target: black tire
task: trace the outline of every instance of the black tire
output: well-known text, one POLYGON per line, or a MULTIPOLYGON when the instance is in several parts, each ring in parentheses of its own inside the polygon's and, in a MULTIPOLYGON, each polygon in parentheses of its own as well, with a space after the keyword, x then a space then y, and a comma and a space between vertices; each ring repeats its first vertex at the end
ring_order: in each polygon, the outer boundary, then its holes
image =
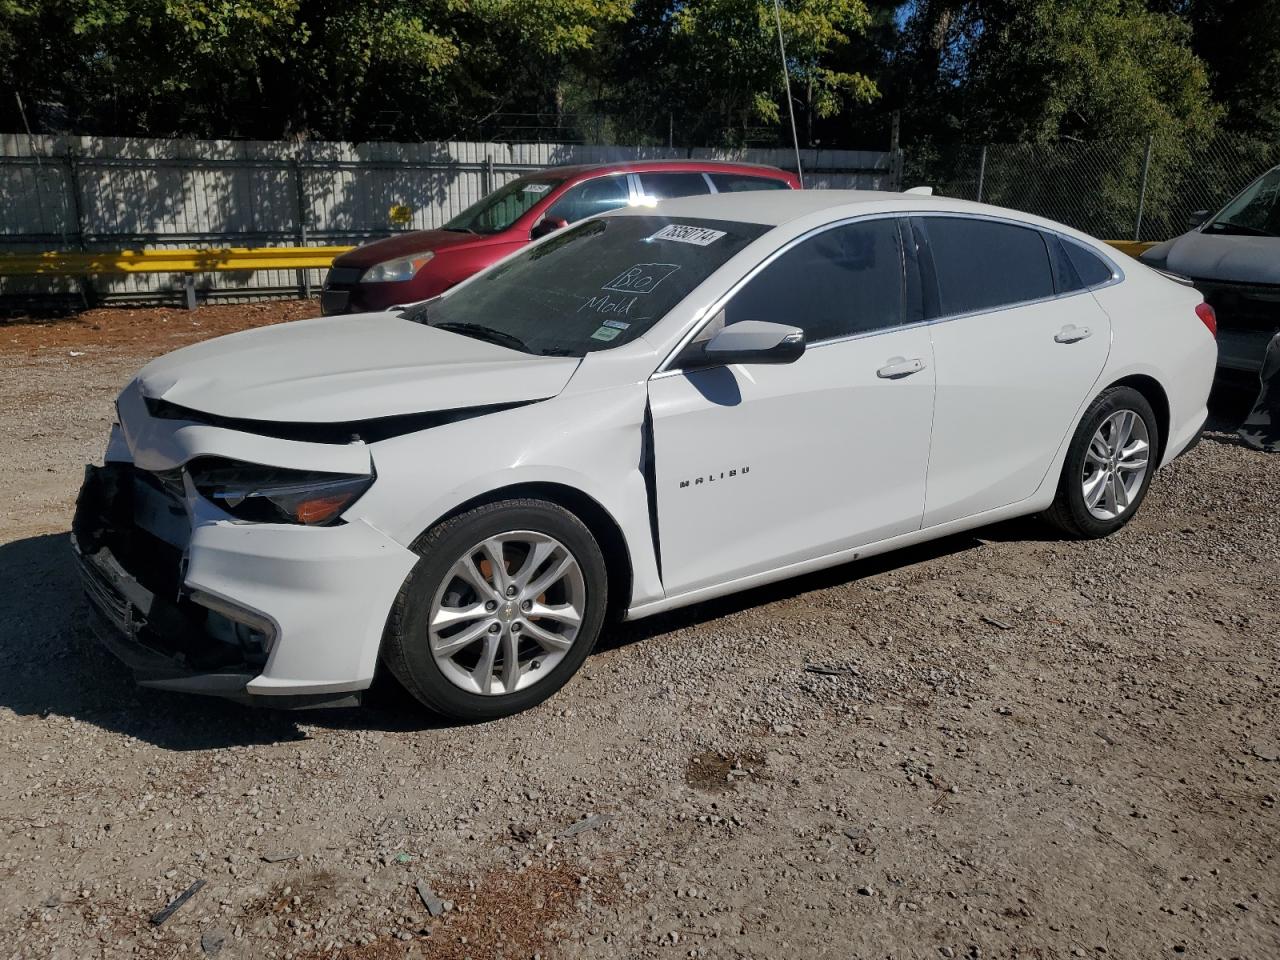
POLYGON ((1045 518, 1068 536, 1077 539, 1093 539, 1107 536, 1124 526, 1136 513, 1145 497, 1157 465, 1156 452, 1161 448, 1157 421, 1151 406, 1143 395, 1131 387, 1117 386, 1103 391, 1086 410, 1068 448, 1054 502, 1045 514, 1045 518), (1081 483, 1087 450, 1094 435, 1107 418, 1123 410, 1128 410, 1138 415, 1146 426, 1150 449, 1148 467, 1142 482, 1127 508, 1118 517, 1107 519, 1095 518, 1086 505, 1081 483))
POLYGON ((396 597, 386 628, 381 656, 388 669, 414 698, 431 710, 457 721, 471 722, 499 718, 527 710, 557 692, 581 666, 595 644, 604 619, 607 602, 607 574, 602 552, 588 528, 574 514, 554 503, 532 499, 518 499, 483 505, 440 523, 416 540, 413 549, 421 556, 396 597), (547 675, 532 685, 509 694, 487 695, 466 691, 447 678, 431 654, 428 626, 433 599, 454 564, 472 547, 490 537, 513 531, 531 531, 555 538, 571 553, 582 571, 586 592, 584 615, 573 644, 547 675))

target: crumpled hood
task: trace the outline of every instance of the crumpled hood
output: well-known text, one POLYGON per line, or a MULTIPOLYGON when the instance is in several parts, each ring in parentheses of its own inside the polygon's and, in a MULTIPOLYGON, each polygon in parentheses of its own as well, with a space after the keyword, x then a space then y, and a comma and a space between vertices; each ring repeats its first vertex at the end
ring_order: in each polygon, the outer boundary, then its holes
POLYGON ((352 422, 390 416, 543 399, 560 393, 578 366, 577 358, 539 357, 409 321, 391 312, 311 319, 248 330, 185 347, 149 363, 136 377, 144 395, 205 413, 231 418, 298 423, 352 422))
POLYGON ((1280 238, 1226 235, 1192 231, 1149 250, 1141 259, 1154 263, 1162 260, 1164 269, 1190 278, 1253 284, 1280 284, 1280 238))

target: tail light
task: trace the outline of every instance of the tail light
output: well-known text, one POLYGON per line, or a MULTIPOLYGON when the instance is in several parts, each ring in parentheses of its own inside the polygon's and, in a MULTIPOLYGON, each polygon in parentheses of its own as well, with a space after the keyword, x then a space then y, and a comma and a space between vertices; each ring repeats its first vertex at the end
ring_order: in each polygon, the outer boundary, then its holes
POLYGON ((1204 324, 1209 331, 1216 339, 1217 333, 1217 325, 1216 314, 1213 307, 1207 303, 1202 302, 1195 307, 1195 313, 1204 324))

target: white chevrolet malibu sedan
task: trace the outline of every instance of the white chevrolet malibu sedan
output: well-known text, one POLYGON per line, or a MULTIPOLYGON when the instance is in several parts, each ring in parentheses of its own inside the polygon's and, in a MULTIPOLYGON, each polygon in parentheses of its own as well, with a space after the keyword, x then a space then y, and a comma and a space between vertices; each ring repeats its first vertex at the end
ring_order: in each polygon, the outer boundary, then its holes
POLYGON ((1012 211, 931 197, 882 193, 784 191, 685 198, 617 212, 557 231, 433 300, 390 312, 299 321, 201 342, 149 363, 122 392, 103 467, 88 467, 72 537, 101 636, 146 685, 286 706, 353 703, 382 663, 424 705, 458 720, 499 717, 536 705, 570 680, 611 618, 637 618, 1019 515, 1044 514, 1070 537, 1102 537, 1124 525, 1141 505, 1155 471, 1189 447, 1201 433, 1216 357, 1213 314, 1195 291, 1064 226, 1012 211))

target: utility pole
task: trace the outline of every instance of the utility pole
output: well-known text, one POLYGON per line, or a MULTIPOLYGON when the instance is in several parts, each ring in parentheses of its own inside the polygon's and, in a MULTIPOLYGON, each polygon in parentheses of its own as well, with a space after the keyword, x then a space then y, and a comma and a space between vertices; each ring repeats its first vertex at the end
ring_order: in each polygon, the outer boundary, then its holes
POLYGON ((1141 241, 1141 229, 1148 183, 1149 170, 1152 158, 1153 140, 1153 135, 1148 136, 1143 163, 1137 213, 1134 234, 1134 242, 1141 241))

